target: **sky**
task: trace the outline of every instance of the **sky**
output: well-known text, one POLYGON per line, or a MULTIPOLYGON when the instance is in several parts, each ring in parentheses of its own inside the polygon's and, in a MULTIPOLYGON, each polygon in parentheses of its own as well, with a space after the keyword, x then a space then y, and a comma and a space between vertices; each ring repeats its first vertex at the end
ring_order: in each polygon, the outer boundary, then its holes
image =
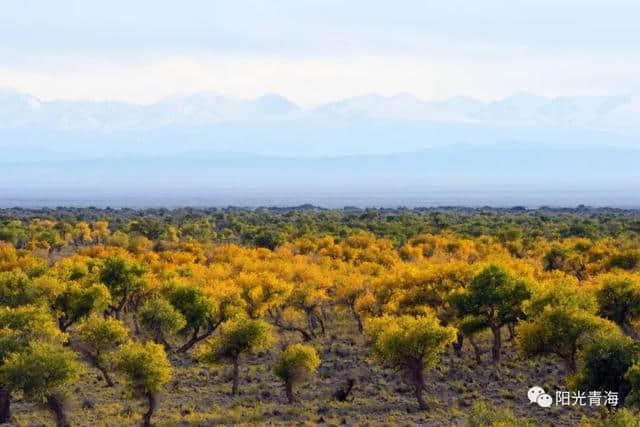
POLYGON ((399 0, 394 2, 371 0, 226 0, 138 1, 0 0, 0 88, 16 90, 46 99, 120 100, 144 104, 175 94, 210 91, 237 98, 253 98, 269 92, 282 94, 302 106, 311 107, 332 100, 369 93, 388 95, 407 92, 426 100, 462 95, 491 100, 522 91, 551 96, 640 94, 640 3, 636 0, 399 0))

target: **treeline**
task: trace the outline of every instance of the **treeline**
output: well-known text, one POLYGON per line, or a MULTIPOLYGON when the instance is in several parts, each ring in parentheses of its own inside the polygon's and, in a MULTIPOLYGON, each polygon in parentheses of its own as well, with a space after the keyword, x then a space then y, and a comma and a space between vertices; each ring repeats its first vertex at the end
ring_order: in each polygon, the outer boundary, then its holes
POLYGON ((85 208, 25 209, 17 208, 0 210, 0 239, 22 248, 34 239, 51 248, 82 244, 82 229, 86 223, 105 223, 110 234, 119 232, 131 238, 142 237, 153 241, 170 239, 173 235, 200 243, 213 242, 236 243, 247 246, 274 248, 280 244, 305 236, 319 236, 330 235, 341 238, 363 231, 391 240, 397 248, 418 234, 450 232, 467 237, 492 236, 504 241, 514 241, 519 239, 584 237, 590 239, 613 238, 640 232, 640 210, 578 207, 574 209, 543 208, 532 210, 517 207, 506 209, 478 208, 354 209, 328 210, 306 205, 297 208, 262 208, 254 209, 232 208, 218 209, 214 208, 148 209, 111 209, 85 208))

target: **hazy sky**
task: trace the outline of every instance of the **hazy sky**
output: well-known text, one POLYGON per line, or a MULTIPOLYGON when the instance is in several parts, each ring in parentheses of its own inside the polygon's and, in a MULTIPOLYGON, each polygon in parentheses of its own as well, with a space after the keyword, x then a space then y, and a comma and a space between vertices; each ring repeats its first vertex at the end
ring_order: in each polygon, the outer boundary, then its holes
POLYGON ((235 97, 255 97, 267 92, 277 92, 305 106, 353 95, 375 92, 385 94, 408 92, 429 100, 464 94, 490 100, 524 90, 550 96, 564 95, 640 93, 640 0, 414 0, 409 1, 341 0, 172 0, 81 0, 0 1, 0 87, 27 92, 45 99, 117 99, 145 103, 171 94, 208 90, 235 97))

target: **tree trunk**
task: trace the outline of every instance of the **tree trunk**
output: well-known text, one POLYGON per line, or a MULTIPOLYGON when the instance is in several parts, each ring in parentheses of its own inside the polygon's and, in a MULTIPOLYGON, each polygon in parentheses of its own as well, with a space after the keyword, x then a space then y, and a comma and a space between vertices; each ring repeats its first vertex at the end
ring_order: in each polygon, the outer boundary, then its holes
POLYGON ((497 365, 500 361, 501 339, 501 328, 498 326, 493 326, 491 327, 494 338, 493 342, 492 355, 492 359, 493 363, 497 365))
POLYGON ((66 318, 63 316, 58 318, 58 325, 61 332, 66 332, 68 326, 66 323, 66 318))
POLYGON ((234 359, 233 364, 233 375, 232 392, 232 396, 236 396, 238 391, 239 377, 239 356, 234 359))
POLYGON ((617 391, 619 396, 618 408, 619 407, 624 407, 625 401, 631 390, 630 384, 625 381, 619 385, 619 386, 617 391))
POLYGON ((355 308, 352 305, 351 310, 355 319, 357 323, 358 329, 359 332, 362 333, 364 329, 363 328, 363 324, 361 316, 360 316, 355 308))
POLYGON ((292 385, 291 381, 286 381, 285 384, 285 390, 288 401, 290 404, 295 402, 295 397, 293 392, 292 385))
POLYGON ((112 306, 112 311, 116 320, 121 320, 121 313, 127 301, 127 292, 125 291, 123 296, 116 306, 112 306))
POLYGON ((515 327, 513 323, 510 323, 506 326, 508 326, 509 336, 509 341, 513 341, 515 338, 515 327))
POLYGON ((640 335, 633 327, 633 326, 626 322, 625 322, 621 324, 621 328, 623 332, 624 333, 628 336, 636 340, 640 339, 640 335))
POLYGON ((173 348, 164 337, 164 336, 161 335, 160 338, 160 342, 163 346, 166 352, 168 353, 172 351, 173 349, 173 348))
POLYGON ((312 333, 314 332, 316 326, 316 322, 314 317, 311 311, 307 311, 306 315, 307 319, 307 323, 309 331, 312 333))
POLYGON ((193 331, 191 338, 182 346, 178 349, 178 353, 183 353, 189 350, 197 341, 197 340, 199 329, 197 326, 193 331))
POLYGON ((347 380, 346 386, 337 390, 334 394, 334 398, 339 401, 342 402, 346 401, 349 395, 352 390, 355 383, 355 381, 352 377, 347 380))
POLYGON ((49 409, 54 413, 56 425, 58 427, 69 427, 69 422, 68 422, 64 407, 64 402, 60 395, 53 394, 46 397, 46 404, 49 409))
POLYGON ((141 333, 138 319, 137 314, 137 309, 132 313, 132 317, 134 328, 134 334, 138 337, 141 333))
POLYGON ((109 374, 107 369, 101 363, 98 355, 89 352, 85 352, 86 357, 87 357, 90 364, 100 371, 105 381, 109 387, 113 387, 114 383, 111 378, 109 374))
POLYGON ((301 334, 304 342, 308 342, 312 341, 313 338, 311 334, 307 333, 305 330, 301 329, 294 329, 296 330, 301 334))
POLYGON ((566 359, 566 363, 567 369, 570 374, 574 374, 577 372, 576 355, 577 350, 575 344, 573 347, 572 345, 572 350, 566 359))
POLYGON ((9 390, 7 386, 3 384, 0 384, 0 423, 9 423, 11 419, 11 413, 10 408, 11 398, 9 390))
POLYGON ((481 351, 478 345, 473 336, 469 336, 469 342, 470 342, 472 346, 474 351, 475 359, 478 365, 482 364, 481 351))
POLYGON ((217 328, 220 325, 221 321, 220 321, 214 325, 210 325, 206 331, 206 332, 199 336, 198 337, 199 328, 195 328, 193 332, 192 336, 182 347, 178 348, 177 352, 184 353, 191 349, 195 344, 209 337, 217 328))
POLYGON ((460 358, 462 357, 462 351, 464 340, 464 336, 462 333, 458 332, 457 337, 457 341, 452 344, 454 349, 454 351, 457 357, 460 358))
POLYGON ((326 333, 324 321, 322 320, 321 316, 319 316, 315 315, 315 317, 320 326, 321 330, 321 334, 324 336, 326 333))
POLYGON ((423 389, 421 385, 416 384, 414 387, 414 392, 419 405, 420 410, 428 410, 428 406, 423 396, 423 389))
POLYGON ((162 344, 164 348, 167 353, 172 351, 172 347, 167 341, 164 337, 163 333, 159 330, 157 330, 154 337, 154 342, 157 344, 162 344))
POLYGON ((147 393, 148 405, 148 409, 146 413, 144 414, 143 419, 143 426, 146 427, 151 427, 151 418, 156 408, 157 404, 156 394, 154 393, 147 393))
POLYGON ((420 410, 427 410, 428 406, 423 396, 424 384, 424 379, 423 375, 422 366, 420 366, 415 368, 414 377, 414 393, 419 405, 420 410))
POLYGON ((113 387, 114 383, 109 374, 106 368, 101 365, 97 364, 96 367, 102 374, 103 377, 105 381, 109 387, 113 387))
POLYGON ((279 313, 275 315, 271 315, 273 319, 275 325, 282 330, 287 331, 300 333, 304 342, 308 342, 312 340, 313 336, 313 331, 308 332, 302 328, 300 328, 282 323, 281 316, 282 315, 279 313))

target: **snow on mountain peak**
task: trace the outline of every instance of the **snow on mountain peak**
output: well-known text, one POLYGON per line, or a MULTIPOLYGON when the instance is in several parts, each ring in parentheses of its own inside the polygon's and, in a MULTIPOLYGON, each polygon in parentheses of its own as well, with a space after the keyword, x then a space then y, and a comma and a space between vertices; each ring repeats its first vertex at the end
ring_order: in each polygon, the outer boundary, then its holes
POLYGON ((38 125, 56 129, 151 129, 169 126, 204 126, 225 122, 244 122, 295 119, 349 120, 356 119, 423 121, 454 123, 481 123, 493 125, 526 126, 580 127, 610 130, 640 130, 640 98, 631 96, 560 97, 551 98, 523 92, 492 102, 483 102, 470 97, 458 96, 439 101, 424 101, 407 92, 388 96, 369 94, 342 99, 310 110, 303 110, 286 98, 276 93, 268 93, 258 98, 249 100, 235 100, 215 92, 204 92, 168 97, 149 105, 138 105, 121 102, 53 101, 46 102, 25 94, 0 90, 0 128, 38 125))

